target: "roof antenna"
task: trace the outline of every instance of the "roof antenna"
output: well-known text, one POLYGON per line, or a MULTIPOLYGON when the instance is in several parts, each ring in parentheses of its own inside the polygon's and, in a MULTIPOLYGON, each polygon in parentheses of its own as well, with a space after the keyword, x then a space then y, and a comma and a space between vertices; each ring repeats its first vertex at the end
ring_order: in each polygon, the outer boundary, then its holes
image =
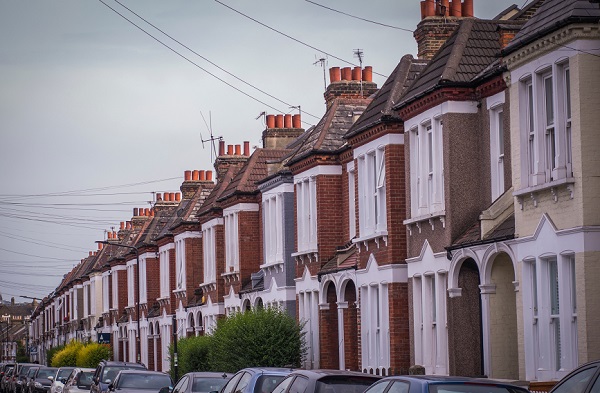
POLYGON ((361 49, 355 49, 354 52, 354 57, 356 57, 359 59, 359 63, 361 71, 360 82, 360 96, 363 97, 363 87, 362 70, 363 66, 362 68, 363 59, 362 58, 364 53, 363 52, 361 49))
POLYGON ((211 142, 212 147, 211 152, 211 162, 214 162, 213 153, 215 157, 216 155, 215 139, 220 141, 223 139, 222 136, 215 137, 213 134, 212 127, 212 122, 211 113, 209 110, 209 119, 210 125, 207 123, 205 118, 201 110, 200 113, 206 126, 209 131, 210 137, 209 139, 203 139, 201 131, 200 134, 203 149, 204 147, 204 143, 207 142, 211 142))
MULTIPOLYGON (((323 69, 324 87, 325 92, 327 90, 326 75, 326 58, 319 58, 318 60, 313 63, 313 65, 317 65, 319 62, 323 69)), ((316 59, 316 56, 315 57, 316 59)))

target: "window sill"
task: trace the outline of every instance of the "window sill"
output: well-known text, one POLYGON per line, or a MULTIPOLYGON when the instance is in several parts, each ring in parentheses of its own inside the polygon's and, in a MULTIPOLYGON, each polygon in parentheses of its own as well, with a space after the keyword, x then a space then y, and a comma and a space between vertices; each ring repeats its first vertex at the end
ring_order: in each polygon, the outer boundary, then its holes
POLYGON ((353 239, 351 243, 358 244, 362 244, 368 252, 368 245, 369 241, 374 240, 378 249, 380 246, 381 239, 387 247, 388 231, 383 229, 382 231, 378 231, 359 238, 353 239))
POLYGON ((569 190, 571 200, 574 196, 574 188, 575 178, 571 177, 567 177, 538 185, 524 188, 513 192, 513 196, 516 197, 520 205, 521 210, 523 209, 524 201, 527 196, 531 198, 535 207, 537 207, 537 198, 536 194, 542 192, 550 190, 556 203, 558 200, 558 194, 556 189, 559 187, 564 186, 569 190))
POLYGON ((421 228, 424 222, 428 222, 431 226, 432 230, 436 229, 435 228, 435 220, 438 219, 441 223, 443 228, 445 228, 445 210, 443 210, 419 216, 402 221, 404 225, 406 225, 409 231, 409 235, 412 235, 413 230, 412 225, 414 224, 417 228, 419 233, 421 233, 421 228))
POLYGON ((295 258, 297 262, 302 262, 306 259, 310 262, 319 260, 318 259, 318 249, 314 249, 310 250, 306 250, 293 253, 290 255, 295 258))
POLYGON ((233 271, 232 269, 232 271, 224 273, 221 274, 221 275, 227 283, 239 280, 239 270, 237 271, 233 271))
POLYGON ((203 293, 204 293, 208 292, 212 290, 216 290, 217 285, 216 280, 211 282, 201 284, 200 283, 199 288, 202 289, 203 293))
POLYGON ((175 298, 181 298, 185 297, 186 294, 185 289, 176 289, 178 290, 173 290, 173 294, 175 295, 175 298))
POLYGON ((260 265, 260 269, 265 271, 265 273, 273 271, 275 273, 279 271, 283 272, 284 268, 284 262, 282 261, 276 261, 274 262, 270 262, 260 265))

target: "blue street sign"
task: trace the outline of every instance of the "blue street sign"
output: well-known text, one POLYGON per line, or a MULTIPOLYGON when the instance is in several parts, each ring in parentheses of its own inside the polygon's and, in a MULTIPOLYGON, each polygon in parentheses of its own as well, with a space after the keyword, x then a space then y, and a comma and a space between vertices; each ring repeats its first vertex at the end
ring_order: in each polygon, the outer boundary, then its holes
POLYGON ((98 336, 98 343, 101 344, 110 344, 110 333, 99 333, 98 336))

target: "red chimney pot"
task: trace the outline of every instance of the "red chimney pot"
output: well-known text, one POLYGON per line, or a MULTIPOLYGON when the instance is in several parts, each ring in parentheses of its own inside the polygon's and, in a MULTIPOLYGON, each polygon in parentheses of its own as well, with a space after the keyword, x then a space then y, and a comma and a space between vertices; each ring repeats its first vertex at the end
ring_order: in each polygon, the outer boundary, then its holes
POLYGON ((267 128, 270 129, 275 128, 275 115, 268 115, 266 116, 267 128))
POLYGON ((233 145, 227 145, 227 155, 233 155, 233 145))
POLYGON ((238 144, 236 144, 235 147, 235 154, 236 156, 240 156, 241 154, 241 146, 238 144))
POLYGON ((221 140, 219 142, 219 156, 221 156, 225 155, 225 141, 221 140))
POLYGON ((329 69, 330 79, 330 83, 339 82, 341 79, 341 72, 340 67, 332 67, 329 69))
POLYGON ((194 181, 198 181, 199 179, 199 171, 197 170, 193 170, 192 175, 192 180, 194 181))
POLYGON ((190 170, 186 170, 185 172, 184 170, 184 181, 190 181, 191 179, 192 172, 190 170))
POLYGON ((292 128, 292 115, 290 114, 285 114, 284 117, 284 128, 292 128))
POLYGON ((372 74, 373 76, 372 66, 365 66, 363 70, 362 71, 362 77, 363 81, 368 82, 372 82, 372 74))
POLYGON ((302 128, 301 123, 301 116, 300 114, 296 114, 294 115, 293 116, 292 122, 293 124, 293 128, 302 128))
POLYGON ((360 81, 362 76, 362 71, 361 67, 357 67, 354 67, 352 71, 352 80, 356 81, 360 81))
POLYGON ((243 155, 247 157, 250 156, 250 143, 249 141, 245 141, 244 144, 244 148, 243 155))
POLYGON ((203 170, 199 170, 199 179, 200 181, 204 181, 205 179, 205 171, 203 170))
POLYGON ((284 118, 283 114, 277 114, 276 117, 275 124, 275 128, 283 128, 284 126, 284 118))
POLYGON ((178 191, 175 195, 175 201, 179 202, 180 200, 181 202, 181 193, 179 192, 178 191))
POLYGON ((343 81, 347 81, 351 80, 352 76, 352 71, 351 67, 345 67, 341 69, 341 78, 343 81))
POLYGON ((212 171, 206 171, 206 180, 208 181, 212 181, 212 171))

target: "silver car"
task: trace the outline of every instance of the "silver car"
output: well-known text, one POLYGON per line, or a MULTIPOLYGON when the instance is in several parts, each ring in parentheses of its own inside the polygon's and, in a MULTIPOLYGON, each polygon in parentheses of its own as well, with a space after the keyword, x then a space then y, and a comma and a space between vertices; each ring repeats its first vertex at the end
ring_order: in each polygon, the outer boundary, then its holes
POLYGON ((52 379, 52 383, 50 389, 50 393, 62 393, 64 384, 71 373, 75 367, 60 367, 55 375, 52 379))
POLYGON ((63 393, 89 393, 91 386, 95 370, 95 368, 76 368, 72 370, 72 371, 65 384, 63 389, 63 393))

